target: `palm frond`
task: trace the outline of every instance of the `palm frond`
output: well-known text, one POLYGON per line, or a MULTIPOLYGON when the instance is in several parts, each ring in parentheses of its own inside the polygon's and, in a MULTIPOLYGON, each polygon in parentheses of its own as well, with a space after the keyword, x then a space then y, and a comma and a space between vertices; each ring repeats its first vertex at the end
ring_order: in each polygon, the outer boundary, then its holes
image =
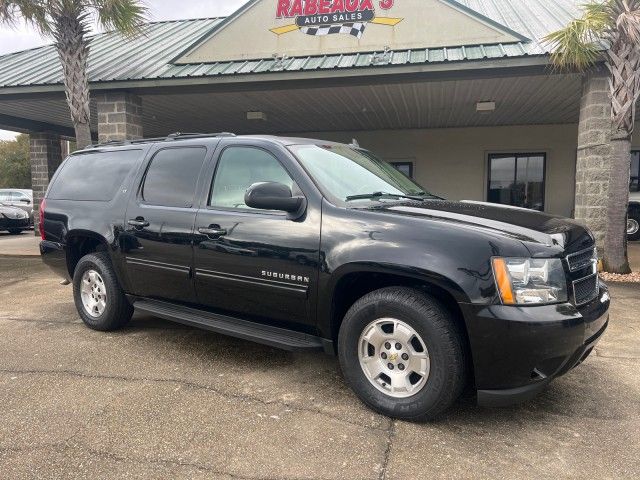
POLYGON ((142 26, 148 18, 148 9, 142 2, 135 0, 89 0, 88 3, 94 8, 97 13, 99 23, 107 30, 115 30, 126 36, 133 36, 140 32, 142 26))
POLYGON ((48 2, 44 0, 0 0, 0 22, 12 27, 16 27, 22 20, 31 25, 42 34, 47 35, 51 35, 51 23, 48 14, 48 2))
POLYGON ((596 63, 604 48, 611 27, 610 16, 608 9, 608 2, 603 3, 593 3, 585 5, 583 16, 572 21, 564 28, 546 36, 544 40, 552 49, 551 62, 558 69, 575 69, 583 71, 596 63))

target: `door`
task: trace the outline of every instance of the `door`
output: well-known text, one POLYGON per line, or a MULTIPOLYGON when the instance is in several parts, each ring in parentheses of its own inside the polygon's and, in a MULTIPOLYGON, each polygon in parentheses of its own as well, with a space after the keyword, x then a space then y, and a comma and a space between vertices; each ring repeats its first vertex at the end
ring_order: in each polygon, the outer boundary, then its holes
POLYGON ((126 229, 122 241, 131 288, 136 295, 187 302, 196 301, 191 274, 193 255, 193 231, 197 208, 193 204, 207 150, 204 146, 182 147, 162 148, 154 152, 147 166, 136 195, 132 195, 126 213, 126 229))
POLYGON ((245 206, 244 195, 247 188, 257 182, 267 181, 283 183, 291 188, 294 195, 304 195, 291 175, 293 160, 281 151, 267 145, 260 147, 226 141, 221 147, 208 197, 197 214, 194 255, 196 292, 199 302, 219 311, 230 312, 258 321, 273 321, 300 325, 313 323, 312 305, 317 283, 320 231, 320 206, 312 201, 308 202, 307 211, 300 219, 292 220, 283 212, 258 210, 245 206))

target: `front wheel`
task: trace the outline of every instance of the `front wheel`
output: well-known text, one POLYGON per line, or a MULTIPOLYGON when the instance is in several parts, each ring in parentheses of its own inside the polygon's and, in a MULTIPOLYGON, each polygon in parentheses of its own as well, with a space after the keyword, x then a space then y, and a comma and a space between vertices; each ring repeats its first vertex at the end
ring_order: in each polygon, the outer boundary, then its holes
POLYGON ((629 212, 627 222, 627 237, 629 241, 633 241, 640 240, 640 210, 636 210, 629 212))
POLYGON ((369 293, 356 302, 346 314, 340 329, 338 343, 340 364, 347 382, 362 401, 378 412, 392 417, 409 420, 431 420, 448 408, 461 394, 465 384, 465 355, 463 337, 451 314, 433 297, 414 289, 402 287, 389 287, 369 293))
POLYGON ((18 228, 12 228, 8 229, 8 232, 13 235, 17 235, 22 233, 22 229, 18 228))
POLYGON ((102 331, 114 330, 123 326, 129 321, 133 313, 133 309, 123 292, 118 282, 107 253, 99 252, 86 255, 80 259, 75 269, 73 279, 73 291, 76 308, 83 321, 89 328, 102 331))

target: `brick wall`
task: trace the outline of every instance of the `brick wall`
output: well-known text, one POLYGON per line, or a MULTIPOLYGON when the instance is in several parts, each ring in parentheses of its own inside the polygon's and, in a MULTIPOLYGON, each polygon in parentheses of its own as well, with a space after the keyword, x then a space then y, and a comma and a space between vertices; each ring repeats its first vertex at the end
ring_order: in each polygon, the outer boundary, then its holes
POLYGON ((609 182, 609 160, 611 153, 611 116, 608 77, 605 72, 594 72, 585 76, 583 83, 583 91, 581 100, 576 171, 575 218, 585 223, 595 235, 598 248, 602 250, 604 239, 607 201, 609 182))
POLYGON ((35 232, 38 236, 38 228, 39 209, 40 203, 45 193, 51 178, 62 161, 61 143, 59 135, 47 133, 30 133, 30 158, 32 183, 35 232))
POLYGON ((140 97, 126 92, 106 92, 95 95, 97 105, 98 121, 98 132, 99 142, 101 143, 113 140, 129 140, 142 138, 143 134, 142 119, 142 102, 140 97))

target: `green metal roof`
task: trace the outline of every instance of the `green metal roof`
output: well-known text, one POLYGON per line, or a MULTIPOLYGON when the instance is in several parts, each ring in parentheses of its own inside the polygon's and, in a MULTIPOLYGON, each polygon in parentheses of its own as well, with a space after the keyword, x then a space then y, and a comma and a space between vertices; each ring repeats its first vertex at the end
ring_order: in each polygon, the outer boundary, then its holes
MULTIPOLYGON (((171 63, 186 48, 208 37, 224 19, 218 18, 155 22, 148 25, 143 36, 127 41, 114 32, 99 34, 92 37, 88 70, 90 82, 95 83, 119 81, 154 80, 284 72, 364 68, 449 62, 459 62, 546 55, 548 50, 541 41, 546 34, 561 27, 578 14, 581 0, 444 0, 458 7, 520 34, 522 41, 512 43, 477 45, 319 56, 258 59, 254 60, 178 65, 171 63)), ((62 70, 54 47, 50 45, 0 56, 0 88, 62 84, 62 70)))

